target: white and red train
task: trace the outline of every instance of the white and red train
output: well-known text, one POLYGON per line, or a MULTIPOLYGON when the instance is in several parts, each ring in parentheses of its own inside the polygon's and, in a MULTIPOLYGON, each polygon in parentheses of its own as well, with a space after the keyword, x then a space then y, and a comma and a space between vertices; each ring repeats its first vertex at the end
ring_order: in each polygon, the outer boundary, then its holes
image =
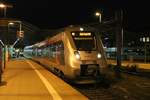
POLYGON ((24 52, 25 55, 28 56, 46 66, 48 66, 51 70, 52 71, 61 77, 65 77, 74 81, 78 83, 91 83, 95 82, 98 75, 105 74, 105 72, 107 68, 107 64, 105 56, 105 53, 103 49, 103 45, 101 39, 98 37, 100 37, 95 29, 90 27, 80 26, 71 26, 73 25, 64 28, 54 36, 46 39, 45 40, 35 44, 34 45, 25 47, 24 52))

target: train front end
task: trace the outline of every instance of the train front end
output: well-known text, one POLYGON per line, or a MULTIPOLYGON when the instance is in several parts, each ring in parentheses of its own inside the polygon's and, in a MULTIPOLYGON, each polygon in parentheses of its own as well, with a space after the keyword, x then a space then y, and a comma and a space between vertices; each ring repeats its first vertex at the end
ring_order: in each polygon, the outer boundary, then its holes
POLYGON ((101 53, 99 49, 98 51, 98 45, 103 45, 99 43, 98 42, 96 38, 95 32, 84 30, 86 31, 71 31, 71 36, 73 41, 72 46, 73 47, 71 56, 70 60, 71 72, 73 73, 73 77, 74 77, 76 82, 81 83, 91 83, 96 82, 97 78, 101 73, 101 69, 105 67, 103 63, 103 59, 104 60, 102 56, 103 56, 102 51, 101 53))

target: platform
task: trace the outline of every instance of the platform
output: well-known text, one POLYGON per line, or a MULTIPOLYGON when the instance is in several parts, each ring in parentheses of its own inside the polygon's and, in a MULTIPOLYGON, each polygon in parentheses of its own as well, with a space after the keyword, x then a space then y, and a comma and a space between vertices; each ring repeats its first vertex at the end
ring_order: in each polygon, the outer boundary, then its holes
POLYGON ((76 90, 59 78, 50 72, 48 71, 38 64, 32 61, 24 59, 20 60, 19 59, 17 60, 10 60, 7 64, 6 68, 2 76, 2 83, 0 87, 0 100, 88 100, 88 98, 76 90))
MULTIPOLYGON (((134 62, 126 61, 122 61, 122 66, 133 65, 137 65, 139 69, 144 69, 149 71, 150 69, 150 63, 146 63, 142 62, 144 63, 140 62, 134 62)), ((107 60, 108 64, 111 64, 116 65, 117 63, 117 61, 115 60, 107 60)))

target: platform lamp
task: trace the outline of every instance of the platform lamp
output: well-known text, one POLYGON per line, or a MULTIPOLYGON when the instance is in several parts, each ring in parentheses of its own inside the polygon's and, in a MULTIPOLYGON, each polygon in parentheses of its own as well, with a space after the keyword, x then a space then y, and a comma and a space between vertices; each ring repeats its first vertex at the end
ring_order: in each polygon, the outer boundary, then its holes
POLYGON ((95 14, 98 18, 99 16, 99 21, 101 24, 102 20, 102 17, 100 16, 102 16, 100 12, 96 12, 95 14))
POLYGON ((140 38, 140 41, 144 43, 144 53, 145 51, 144 56, 144 61, 146 64, 147 60, 147 46, 150 42, 150 37, 146 36, 148 37, 145 36, 145 37, 140 38))
POLYGON ((13 6, 9 4, 5 4, 1 2, 0 3, 0 8, 3 9, 4 9, 4 19, 6 17, 7 9, 8 8, 12 8, 13 6))

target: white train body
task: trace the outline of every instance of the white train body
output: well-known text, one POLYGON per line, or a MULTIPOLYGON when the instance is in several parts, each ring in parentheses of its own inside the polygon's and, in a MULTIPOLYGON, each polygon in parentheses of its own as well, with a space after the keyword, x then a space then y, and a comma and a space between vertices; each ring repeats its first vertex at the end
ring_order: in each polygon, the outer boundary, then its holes
POLYGON ((79 83, 85 82, 86 83, 90 83, 95 82, 97 75, 103 74, 105 73, 105 69, 107 69, 107 65, 105 55, 105 53, 103 49, 103 45, 95 30, 91 28, 87 27, 75 26, 69 26, 71 27, 64 28, 64 30, 56 35, 43 41, 32 46, 33 52, 32 50, 32 55, 34 55, 33 59, 38 61, 43 64, 49 67, 52 71, 56 73, 60 76, 64 76, 67 78, 79 83))

